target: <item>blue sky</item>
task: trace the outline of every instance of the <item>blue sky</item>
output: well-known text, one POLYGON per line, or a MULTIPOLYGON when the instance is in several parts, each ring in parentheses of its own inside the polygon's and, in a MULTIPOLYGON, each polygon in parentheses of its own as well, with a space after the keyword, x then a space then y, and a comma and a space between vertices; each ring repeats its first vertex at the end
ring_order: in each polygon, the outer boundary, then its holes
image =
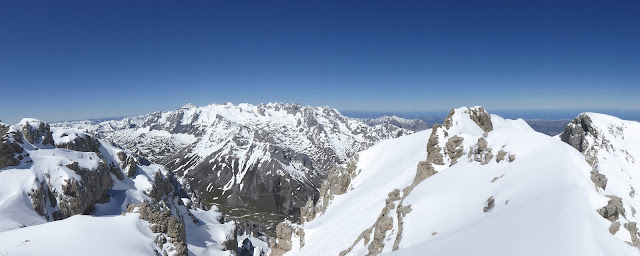
POLYGON ((0 5, 0 119, 8 123, 16 122, 22 117, 34 117, 48 121, 121 116, 174 109, 188 103, 203 105, 230 101, 234 103, 297 102, 308 105, 328 105, 343 110, 444 110, 460 106, 482 105, 489 109, 584 109, 588 111, 601 108, 640 109, 640 4, 634 1, 18 1, 4 0, 0 5))

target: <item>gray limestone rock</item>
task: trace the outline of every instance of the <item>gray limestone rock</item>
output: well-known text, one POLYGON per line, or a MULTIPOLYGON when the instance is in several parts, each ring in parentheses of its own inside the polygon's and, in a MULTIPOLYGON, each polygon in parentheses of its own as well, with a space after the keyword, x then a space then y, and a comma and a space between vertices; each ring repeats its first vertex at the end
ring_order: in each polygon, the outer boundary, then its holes
POLYGON ((631 237, 631 241, 629 244, 635 247, 640 248, 640 233, 638 232, 637 223, 635 222, 628 222, 624 224, 625 230, 626 228, 629 232, 631 237))
POLYGON ((625 216, 625 210, 623 206, 622 199, 619 197, 611 195, 607 195, 610 199, 608 203, 605 207, 598 209, 597 212, 603 217, 608 220, 613 222, 618 220, 620 215, 625 216))
POLYGON ((447 154, 451 160, 451 165, 455 164, 456 163, 458 158, 460 158, 463 154, 464 149, 462 148, 462 144, 464 140, 464 138, 456 135, 457 136, 450 137, 447 142, 446 144, 447 154))
POLYGON ((619 231, 620 227, 620 222, 616 221, 615 221, 610 225, 609 230, 612 235, 614 235, 619 231))
POLYGON ((271 240, 269 245, 271 251, 270 256, 280 256, 292 249, 292 240, 294 232, 300 239, 300 243, 304 245, 304 234, 303 230, 298 228, 294 228, 290 222, 285 221, 280 223, 276 227, 276 238, 271 240))
POLYGON ((606 187, 608 180, 606 176, 600 173, 595 169, 591 171, 591 173, 590 178, 596 187, 599 187, 603 189, 603 191, 606 187))
POLYGON ((489 212, 494 208, 495 204, 495 200, 493 196, 491 196, 491 197, 487 199, 485 206, 483 209, 484 214, 485 213, 489 212))
POLYGON ((172 215, 170 211, 161 210, 161 208, 148 203, 141 203, 139 204, 131 204, 127 206, 127 212, 138 213, 142 219, 154 224, 150 226, 152 232, 156 234, 156 243, 161 249, 167 243, 172 244, 175 251, 174 255, 181 256, 188 256, 185 227, 182 218, 177 218, 172 215))
POLYGON ((441 152, 442 150, 438 144, 438 136, 437 132, 438 130, 441 126, 437 124, 435 124, 432 128, 432 132, 428 140, 427 147, 427 162, 432 163, 439 165, 440 165, 444 164, 444 160, 442 155, 441 152))
POLYGON ((482 107, 475 107, 477 108, 473 108, 469 109, 469 115, 470 117, 483 131, 488 132, 493 130, 493 125, 491 119, 491 117, 486 110, 482 107))

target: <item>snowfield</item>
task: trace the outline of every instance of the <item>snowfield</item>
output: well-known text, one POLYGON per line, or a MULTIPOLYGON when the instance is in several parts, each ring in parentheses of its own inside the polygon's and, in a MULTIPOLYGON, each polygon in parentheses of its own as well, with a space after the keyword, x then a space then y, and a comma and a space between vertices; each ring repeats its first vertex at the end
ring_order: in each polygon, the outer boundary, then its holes
POLYGON ((523 120, 506 120, 491 114, 493 129, 486 133, 471 117, 469 113, 478 109, 459 108, 449 116, 451 127, 440 127, 395 139, 384 141, 369 149, 359 153, 356 176, 350 183, 346 193, 334 196, 324 213, 317 213, 314 219, 301 225, 293 225, 295 229, 302 229, 304 236, 303 245, 297 235, 292 238, 293 249, 284 255, 370 255, 372 246, 378 243, 382 248, 378 253, 393 255, 640 255, 640 249, 629 245, 635 241, 623 223, 634 221, 636 201, 629 196, 630 183, 639 171, 622 176, 619 167, 611 168, 610 163, 636 163, 630 160, 640 157, 636 139, 640 136, 640 124, 602 115, 591 114, 594 126, 626 134, 610 139, 612 147, 600 151, 600 168, 610 170, 601 172, 611 178, 605 190, 596 187, 591 179, 592 168, 581 153, 563 141, 534 131, 523 120), (436 173, 420 182, 411 191, 402 190, 411 186, 419 162, 427 159, 427 145, 432 131, 443 151, 429 153, 443 155, 444 165, 433 164, 436 173), (610 200, 606 195, 621 195, 627 208, 625 216, 619 216, 622 225, 614 236, 610 231, 611 222, 599 214, 598 210, 606 206, 610 200), (453 165, 447 154, 447 138, 464 137, 460 147, 464 151, 453 165), (375 241, 376 228, 385 228, 381 241, 375 241), (392 200, 387 194, 398 188, 400 199, 392 200), (487 142, 486 151, 477 151, 480 138, 487 142), (398 207, 410 207, 410 211, 402 217, 398 207), (507 152, 506 158, 498 162, 499 151, 507 152), (386 206, 391 210, 383 216, 381 211, 386 206), (618 158, 603 154, 612 151, 618 158), (382 217, 388 217, 388 222, 379 222, 382 217), (620 130, 613 124, 623 124, 620 130), (478 157, 477 152, 484 154, 478 157))

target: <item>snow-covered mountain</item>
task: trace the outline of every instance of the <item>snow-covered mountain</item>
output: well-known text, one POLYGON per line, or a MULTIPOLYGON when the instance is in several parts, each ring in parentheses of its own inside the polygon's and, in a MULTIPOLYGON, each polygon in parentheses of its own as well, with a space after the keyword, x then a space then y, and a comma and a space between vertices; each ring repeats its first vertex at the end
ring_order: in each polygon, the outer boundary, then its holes
POLYGON ((572 122, 561 136, 554 138, 534 131, 522 120, 508 120, 489 114, 481 107, 453 109, 442 125, 436 125, 431 129, 395 139, 386 140, 358 154, 331 172, 321 188, 320 196, 301 209, 302 225, 284 221, 277 226, 276 238, 271 242, 272 255, 375 255, 385 253, 392 255, 640 255, 636 215, 639 172, 635 159, 640 158, 640 123, 620 120, 614 117, 589 113, 581 115, 572 122))
POLYGON ((200 209, 201 204, 194 194, 184 190, 173 174, 164 168, 117 146, 95 138, 89 134, 74 129, 52 128, 44 122, 33 119, 24 119, 18 124, 12 125, 0 124, 0 255, 179 255, 215 253, 229 255, 222 242, 226 240, 232 241, 231 233, 234 223, 219 223, 220 214, 215 209, 207 211, 200 209))
POLYGON ((401 118, 397 116, 393 115, 394 116, 384 116, 377 118, 368 119, 366 118, 360 118, 358 119, 371 126, 383 124, 390 124, 395 126, 413 131, 421 131, 430 128, 428 124, 421 120, 417 119, 409 119, 401 118))
POLYGON ((189 186, 204 198, 228 205, 250 207, 263 211, 290 214, 303 206, 309 196, 317 196, 321 181, 326 177, 331 167, 345 162, 356 153, 369 147, 380 140, 399 137, 413 132, 387 122, 371 126, 359 120, 343 116, 337 110, 327 107, 311 107, 294 104, 273 103, 257 105, 244 104, 234 105, 230 104, 199 106, 188 105, 176 110, 96 123, 87 121, 59 123, 54 126, 81 129, 107 140, 113 141, 151 160, 162 163, 187 181, 189 186))

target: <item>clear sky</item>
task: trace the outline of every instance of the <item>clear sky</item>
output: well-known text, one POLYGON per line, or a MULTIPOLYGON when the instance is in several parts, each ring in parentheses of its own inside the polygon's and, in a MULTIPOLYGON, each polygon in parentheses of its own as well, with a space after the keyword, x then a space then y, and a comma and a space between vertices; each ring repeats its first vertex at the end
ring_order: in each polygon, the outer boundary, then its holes
POLYGON ((308 105, 328 105, 343 110, 423 110, 446 109, 460 106, 484 105, 487 109, 600 108, 640 109, 640 1, 274 1, 58 1, 0 0, 0 119, 8 123, 15 123, 22 117, 34 117, 49 121, 121 116, 175 109, 185 104, 233 103, 296 102, 308 105))

